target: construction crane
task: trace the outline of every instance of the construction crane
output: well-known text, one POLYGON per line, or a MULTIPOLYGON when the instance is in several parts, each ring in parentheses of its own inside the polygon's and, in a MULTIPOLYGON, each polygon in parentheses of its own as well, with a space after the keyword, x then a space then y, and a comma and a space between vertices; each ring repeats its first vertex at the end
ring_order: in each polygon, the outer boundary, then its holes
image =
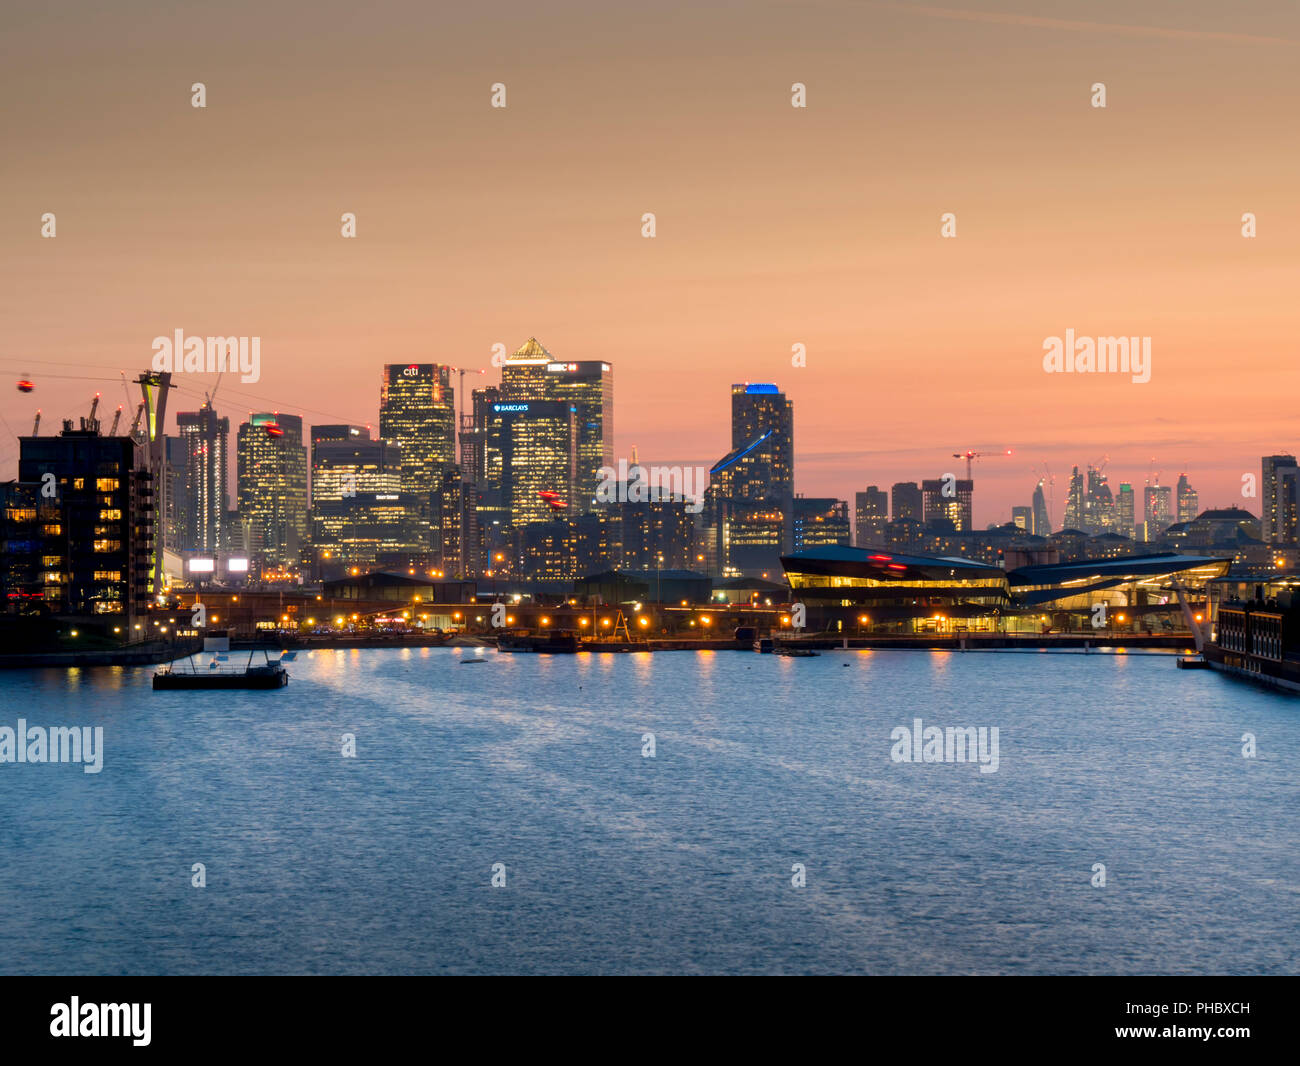
POLYGON ((36 413, 32 433, 33 438, 38 435, 41 418, 41 411, 39 408, 36 413))
POLYGON ((123 410, 123 405, 118 404, 108 437, 116 437, 123 410))
POLYGON ((225 369, 223 364, 222 369, 218 372, 216 380, 210 393, 205 391, 206 404, 209 408, 213 408, 213 402, 220 385, 225 369))
POLYGON ((90 410, 89 417, 82 420, 81 427, 83 431, 98 432, 98 423, 96 419, 97 410, 100 399, 100 393, 96 392, 94 396, 90 410))
POLYGON ((138 435, 140 422, 145 409, 145 403, 142 399, 138 405, 128 435, 138 443, 140 443, 138 435))
POLYGON ((963 453, 953 453, 953 458, 965 459, 966 463, 966 481, 972 480, 972 463, 974 459, 979 458, 1005 455, 1009 457, 1012 453, 1011 449, 1008 449, 1004 452, 995 453, 985 452, 977 452, 969 450, 963 453))
MULTIPOLYGON (((466 373, 477 373, 481 375, 487 372, 483 369, 473 369, 448 366, 448 369, 457 372, 459 376, 458 394, 459 406, 457 422, 459 427, 458 440, 466 431, 464 408, 465 404, 465 387, 464 378, 466 373)), ((465 461, 462 448, 462 453, 459 457, 462 466, 465 461)))

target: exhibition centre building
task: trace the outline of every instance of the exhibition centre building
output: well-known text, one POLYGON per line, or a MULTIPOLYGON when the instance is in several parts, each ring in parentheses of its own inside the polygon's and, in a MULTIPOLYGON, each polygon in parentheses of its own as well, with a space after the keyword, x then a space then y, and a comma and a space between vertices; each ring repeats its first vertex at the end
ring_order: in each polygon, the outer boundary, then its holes
POLYGON ((781 557, 793 600, 806 604, 808 631, 853 635, 861 633, 1008 632, 1074 632, 1096 630, 1161 633, 1188 631, 1191 618, 1205 610, 1207 581, 1226 575, 1231 559, 1168 553, 1119 558, 1025 565, 1012 570, 957 557, 911 555, 882 550, 825 545, 781 557))

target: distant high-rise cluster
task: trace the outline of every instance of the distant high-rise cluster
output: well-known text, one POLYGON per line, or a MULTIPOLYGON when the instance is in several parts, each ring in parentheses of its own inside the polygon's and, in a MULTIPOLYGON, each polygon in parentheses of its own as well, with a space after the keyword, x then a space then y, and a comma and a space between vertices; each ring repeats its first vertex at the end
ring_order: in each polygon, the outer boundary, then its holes
MULTIPOLYGON (((1262 457, 1261 519, 1235 506, 1203 512, 1187 472, 1165 486, 1153 464, 1139 495, 1133 482, 1109 483, 1106 458, 1070 469, 1060 528, 1053 521, 1055 479, 1044 463, 1027 502, 1011 507, 1010 521, 975 529, 973 461, 1003 453, 963 451, 967 472, 866 487, 847 500, 795 492, 793 401, 774 383, 740 383, 730 386, 729 450, 706 471, 644 464, 614 455, 613 366, 604 360, 563 361, 532 337, 501 361, 501 383, 457 396, 453 381, 468 371, 433 363, 388 363, 380 378, 378 427, 328 422, 305 427, 300 415, 251 411, 236 429, 234 493, 228 484, 230 420, 217 414, 210 395, 199 408, 176 414, 177 434, 164 436, 168 375, 141 375, 141 409, 128 435, 103 437, 95 413, 57 438, 28 437, 32 457, 54 448, 63 464, 78 440, 125 440, 136 450, 129 529, 113 530, 119 508, 105 501, 92 551, 116 557, 86 578, 64 569, 56 581, 6 561, 0 575, 14 601, 125 604, 158 588, 165 562, 178 556, 196 578, 246 573, 265 582, 327 579, 372 572, 463 580, 514 578, 560 582, 619 570, 671 580, 694 579, 686 570, 739 581, 779 579, 789 554, 843 546, 970 557, 1001 566, 1007 558, 1105 556, 1193 546, 1229 546, 1240 561, 1283 563, 1297 546, 1300 468, 1289 453, 1262 457)), ((65 527, 21 485, 10 489, 19 536, 65 527)), ((69 568, 77 546, 44 553, 69 568)), ((84 491, 83 478, 71 478, 72 493, 84 491)))

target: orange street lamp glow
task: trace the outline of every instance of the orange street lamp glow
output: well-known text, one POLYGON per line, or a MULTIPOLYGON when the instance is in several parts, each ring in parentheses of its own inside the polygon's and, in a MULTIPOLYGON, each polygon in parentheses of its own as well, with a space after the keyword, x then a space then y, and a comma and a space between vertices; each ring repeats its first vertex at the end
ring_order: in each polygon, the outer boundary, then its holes
POLYGON ((586 627, 589 623, 588 619, 584 617, 579 620, 580 626, 586 627))

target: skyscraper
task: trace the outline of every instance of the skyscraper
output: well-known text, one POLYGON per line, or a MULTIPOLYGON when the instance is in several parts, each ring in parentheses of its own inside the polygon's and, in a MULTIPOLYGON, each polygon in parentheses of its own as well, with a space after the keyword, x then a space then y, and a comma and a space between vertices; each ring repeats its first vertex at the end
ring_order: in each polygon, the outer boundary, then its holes
POLYGON ((1101 469, 1089 464, 1087 471, 1087 494, 1085 500, 1083 529, 1091 534, 1097 534, 1115 531, 1116 521, 1113 494, 1101 469))
POLYGON ((229 499, 228 484, 228 451, 229 419, 217 416, 208 401, 196 412, 178 412, 177 419, 179 434, 184 442, 185 467, 184 482, 185 503, 180 541, 182 551, 214 554, 224 549, 224 536, 229 499))
POLYGON ((1121 483, 1116 503, 1117 521, 1117 532, 1129 538, 1136 538, 1136 501, 1134 491, 1130 483, 1121 483))
POLYGON ((1178 479, 1176 492, 1177 508, 1177 521, 1182 523, 1194 521, 1198 515, 1198 495, 1195 489, 1191 487, 1186 474, 1181 472, 1178 479))
POLYGON ((858 547, 879 546, 884 543, 885 527, 888 520, 888 495, 876 486, 869 486, 865 491, 856 493, 855 504, 856 543, 858 547))
POLYGON ((914 482, 900 482, 893 485, 891 489, 891 496, 892 518, 896 521, 900 519, 912 519, 919 522, 923 520, 923 500, 920 487, 914 482))
POLYGON ((451 383, 452 367, 435 364, 389 364, 384 367, 380 403, 380 437, 402 447, 402 492, 410 496, 417 514, 427 529, 432 515, 433 494, 440 484, 444 469, 456 462, 455 436, 456 422, 454 389, 451 383))
POLYGON ((1283 482, 1285 475, 1294 474, 1297 468, 1296 456, 1287 454, 1262 457, 1262 508, 1261 523, 1263 540, 1269 544, 1283 544, 1294 543, 1296 526, 1294 492, 1287 492, 1283 482))
POLYGON ((591 510, 593 506, 600 468, 614 466, 613 429, 613 372, 611 364, 602 361, 558 362, 546 363, 544 391, 541 395, 533 398, 568 402, 573 406, 575 415, 577 475, 575 487, 575 503, 579 511, 591 510))
POLYGON ((387 440, 373 440, 368 428, 343 424, 312 427, 312 469, 311 522, 313 549, 323 573, 337 572, 347 565, 374 566, 380 555, 415 551, 422 547, 414 500, 401 491, 403 471, 401 447, 387 440))
POLYGON ((469 579, 481 576, 486 568, 483 534, 479 524, 479 507, 481 492, 477 484, 466 478, 461 470, 450 468, 444 473, 437 499, 437 510, 440 529, 441 565, 446 578, 469 579))
POLYGON ((773 384, 732 384, 732 445, 735 458, 730 466, 731 495, 738 499, 770 500, 785 501, 793 497, 793 419, 792 402, 773 384))
POLYGON ((178 435, 168 435, 162 442, 162 465, 161 478, 166 482, 166 492, 157 494, 162 505, 159 516, 159 534, 167 551, 180 552, 188 528, 189 514, 189 499, 186 489, 187 451, 188 440, 178 435))
POLYGON ((502 501, 509 513, 511 525, 516 528, 575 513, 573 505, 576 477, 576 430, 574 405, 562 400, 494 403, 492 413, 499 421, 497 436, 500 443, 502 501))
POLYGON ((6 531, 7 538, 32 544, 31 557, 41 564, 23 595, 53 615, 113 616, 122 636, 131 633, 129 626, 147 611, 152 589, 154 506, 150 472, 136 467, 136 445, 128 436, 102 437, 93 422, 83 418, 81 430, 74 430, 69 420, 58 437, 20 437, 19 481, 5 486, 6 522, 16 522, 19 528, 6 531), (56 490, 52 498, 44 491, 47 474, 56 490))
POLYGON ((1071 529, 1085 531, 1087 525, 1084 480, 1077 465, 1072 468, 1065 512, 1063 529, 1071 529))
POLYGON ((461 445, 462 468, 466 479, 482 487, 494 486, 499 489, 500 481, 500 458, 499 443, 489 436, 496 425, 492 412, 493 406, 502 400, 500 389, 495 386, 472 390, 472 412, 466 418, 468 424, 462 428, 461 445))
POLYGON ((793 541, 793 405, 774 384, 732 384, 731 449, 710 471, 710 485, 706 495, 706 527, 709 531, 706 553, 723 573, 754 575, 780 573, 780 556, 791 549, 793 541))
POLYGON ((303 444, 302 419, 297 415, 257 413, 239 427, 237 438, 237 490, 239 519, 251 529, 254 544, 259 547, 267 561, 277 563, 295 561, 308 532, 308 486, 307 451, 303 444))
POLYGON ((1153 484, 1144 487, 1144 541, 1151 542, 1158 540, 1173 521, 1172 487, 1153 484))
POLYGON ((1032 499, 1032 519, 1029 533, 1040 536, 1048 536, 1052 533, 1050 513, 1043 489, 1044 482, 1040 480, 1036 486, 1032 499))
POLYGON ((521 347, 507 357, 502 366, 500 391, 502 402, 514 402, 545 399, 548 386, 547 366, 555 361, 547 350, 534 338, 530 337, 521 347))
POLYGON ((940 478, 923 480, 921 487, 923 506, 923 521, 928 524, 936 519, 945 519, 951 521, 955 532, 968 532, 973 530, 973 480, 940 478))

